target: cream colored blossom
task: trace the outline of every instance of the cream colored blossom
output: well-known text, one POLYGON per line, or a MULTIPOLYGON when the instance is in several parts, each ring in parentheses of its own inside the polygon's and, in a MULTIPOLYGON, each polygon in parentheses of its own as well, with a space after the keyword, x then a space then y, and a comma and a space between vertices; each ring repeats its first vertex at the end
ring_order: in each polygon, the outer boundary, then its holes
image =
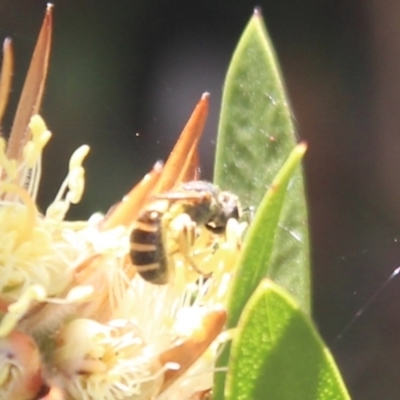
MULTIPOLYGON (((129 258, 131 227, 141 208, 145 206, 153 195, 172 188, 178 182, 195 179, 197 172, 195 158, 196 148, 207 113, 208 94, 203 95, 165 166, 157 164, 129 194, 105 216, 97 213, 85 221, 69 221, 65 219, 70 206, 79 202, 84 192, 85 178, 83 162, 89 151, 88 145, 81 146, 71 156, 67 175, 53 201, 42 215, 37 209, 36 200, 40 182, 42 154, 52 135, 42 118, 35 112, 23 123, 25 117, 39 106, 42 93, 42 73, 30 73, 41 69, 36 64, 27 76, 28 87, 36 96, 22 96, 22 112, 18 112, 9 142, 0 136, 0 312, 0 399, 32 400, 40 390, 47 393, 46 400, 163 400, 192 399, 211 389, 216 359, 221 345, 230 335, 223 332, 226 316, 224 305, 246 225, 234 219, 229 220, 225 232, 218 235, 195 225, 194 238, 189 244, 190 257, 205 275, 200 275, 178 251, 168 259, 174 270, 174 278, 165 285, 155 285, 145 281, 138 275, 129 258)), ((47 64, 51 25, 51 10, 49 6, 32 62, 47 64)), ((170 240, 180 235, 179 217, 168 226, 170 240)), ((5 103, 0 81, 0 114, 5 103)))
MULTIPOLYGON (((40 116, 33 116, 30 127, 41 127, 42 135, 36 133, 36 139, 28 142, 23 153, 24 168, 17 165, 19 173, 12 175, 14 166, 3 152, 1 159, 3 171, 11 171, 3 182, 5 200, 0 202, 0 240, 8 245, 1 250, 0 267, 4 280, 1 287, 2 301, 8 303, 8 311, 0 323, 0 334, 5 337, 16 328, 39 337, 44 334, 52 339, 51 353, 44 349, 43 357, 48 360, 49 382, 55 382, 67 397, 75 400, 116 399, 189 399, 194 393, 211 388, 214 367, 219 345, 218 337, 225 320, 222 307, 245 225, 233 219, 228 222, 226 235, 215 235, 200 227, 191 254, 203 271, 213 272, 209 278, 203 278, 193 271, 183 256, 178 253, 173 256, 176 271, 174 280, 166 285, 154 285, 145 281, 133 271, 128 258, 130 228, 122 225, 106 230, 101 229, 105 217, 95 213, 88 221, 73 222, 65 221, 64 216, 70 204, 78 200, 84 186, 84 173, 81 163, 87 152, 87 147, 81 147, 71 158, 68 174, 57 196, 44 215, 39 214, 34 203, 35 190, 30 190, 15 183, 26 168, 39 170, 32 162, 40 162, 43 141, 37 140, 49 132, 40 116), (189 347, 194 355, 187 361, 185 353, 189 347)), ((38 183, 29 181, 29 187, 37 189, 38 183)), ((39 179, 40 174, 36 173, 33 179, 39 179)), ((179 229, 173 225, 169 229, 179 229)))
MULTIPOLYGON (((75 269, 91 250, 90 243, 82 241, 80 237, 82 229, 88 223, 64 223, 61 213, 48 213, 44 216, 39 213, 34 202, 39 184, 41 155, 44 147, 51 135, 40 116, 33 116, 29 128, 32 133, 32 139, 27 142, 23 149, 22 161, 18 164, 8 159, 5 153, 5 146, 0 146, 0 171, 2 178, 0 185, 0 235, 2 243, 0 250, 0 262, 2 278, 0 285, 0 297, 3 302, 10 304, 9 308, 16 316, 25 314, 35 301, 57 301, 57 298, 64 299, 73 281, 75 269)), ((69 172, 63 186, 72 187, 69 191, 57 197, 50 207, 54 210, 61 204, 68 204, 70 197, 77 197, 75 186, 83 187, 84 181, 83 176, 73 172, 81 169, 82 148, 72 155, 69 172), (80 160, 75 161, 77 152, 80 160)), ((0 331, 4 335, 12 326, 5 327, 3 320, 0 331)), ((87 153, 87 145, 83 150, 87 153)), ((3 144, 5 139, 0 138, 3 144)))

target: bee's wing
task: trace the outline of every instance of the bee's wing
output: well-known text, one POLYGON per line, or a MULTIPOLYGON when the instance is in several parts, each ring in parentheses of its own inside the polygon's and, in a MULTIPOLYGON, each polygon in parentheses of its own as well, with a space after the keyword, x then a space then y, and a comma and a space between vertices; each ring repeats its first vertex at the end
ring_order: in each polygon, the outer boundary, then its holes
POLYGON ((211 194, 205 191, 170 191, 172 192, 167 192, 159 194, 154 196, 155 199, 177 200, 200 201, 204 201, 208 200, 211 196, 211 194))

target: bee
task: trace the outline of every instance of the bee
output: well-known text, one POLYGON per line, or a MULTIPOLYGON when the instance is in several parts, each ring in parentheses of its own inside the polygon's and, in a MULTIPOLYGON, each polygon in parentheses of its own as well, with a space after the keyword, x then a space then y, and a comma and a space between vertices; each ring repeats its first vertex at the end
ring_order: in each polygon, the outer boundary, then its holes
POLYGON ((204 228, 216 235, 224 234, 227 222, 231 218, 240 219, 241 211, 238 197, 230 192, 222 191, 210 182, 202 181, 192 181, 184 183, 174 190, 158 195, 140 213, 134 224, 130 238, 130 255, 131 261, 143 279, 154 284, 162 285, 169 282, 174 270, 174 264, 171 259, 173 254, 180 253, 188 263, 198 274, 205 275, 197 267, 190 255, 190 249, 194 242, 199 228, 204 228))

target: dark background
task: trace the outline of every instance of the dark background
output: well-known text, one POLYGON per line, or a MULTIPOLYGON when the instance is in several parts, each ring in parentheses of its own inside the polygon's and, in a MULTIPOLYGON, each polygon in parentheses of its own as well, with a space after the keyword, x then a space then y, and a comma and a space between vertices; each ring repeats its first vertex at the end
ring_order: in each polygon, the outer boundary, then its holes
MULTIPOLYGON (((211 179, 217 119, 224 75, 236 44, 256 5, 260 6, 280 60, 300 137, 310 142, 305 165, 309 196, 314 276, 314 316, 322 334, 333 351, 354 399, 367 400, 400 399, 400 279, 396 277, 341 336, 340 332, 380 287, 400 263, 400 130, 400 3, 393 0, 357 0, 249 1, 239 1, 55 0, 53 47, 49 75, 42 113, 54 136, 45 152, 44 171, 39 201, 43 208, 51 201, 65 175, 69 156, 80 144, 88 143, 92 150, 87 162, 87 188, 84 200, 70 212, 71 218, 85 218, 97 210, 105 211, 148 171, 157 159, 165 159, 201 94, 206 90, 212 93, 212 109, 201 148, 203 178, 211 179)), ((16 66, 10 112, 2 127, 7 132, 45 10, 45 0, 0 0, 0 37, 12 36, 15 48, 16 66)))

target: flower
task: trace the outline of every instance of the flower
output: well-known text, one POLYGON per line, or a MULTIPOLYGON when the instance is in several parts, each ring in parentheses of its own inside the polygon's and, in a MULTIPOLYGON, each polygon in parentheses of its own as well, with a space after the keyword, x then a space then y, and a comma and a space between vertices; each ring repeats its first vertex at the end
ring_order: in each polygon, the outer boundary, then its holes
MULTIPOLYGON (((68 221, 64 218, 70 206, 79 202, 84 190, 85 176, 82 164, 90 148, 85 145, 77 149, 70 158, 68 174, 54 200, 42 215, 35 205, 40 179, 42 152, 52 135, 38 113, 47 69, 51 32, 51 6, 48 6, 8 143, 0 137, 0 269, 2 276, 0 284, 0 309, 3 314, 0 324, 0 398, 28 400, 41 396, 45 399, 103 400, 120 399, 196 399, 211 390, 215 361, 221 344, 228 336, 223 331, 226 318, 224 303, 246 224, 230 218, 224 234, 217 234, 196 225, 190 255, 208 276, 203 276, 193 269, 185 256, 178 251, 171 256, 176 277, 164 285, 155 285, 141 279, 129 259, 130 231, 141 209, 156 195, 169 190, 181 182, 197 179, 197 145, 207 116, 208 94, 203 95, 165 165, 158 163, 124 198, 105 215, 95 214, 87 221, 68 221)), ((6 102, 10 85, 12 60, 11 43, 8 38, 5 43, 0 85, 0 119, 6 102)), ((175 218, 167 229, 180 232, 175 218)))

